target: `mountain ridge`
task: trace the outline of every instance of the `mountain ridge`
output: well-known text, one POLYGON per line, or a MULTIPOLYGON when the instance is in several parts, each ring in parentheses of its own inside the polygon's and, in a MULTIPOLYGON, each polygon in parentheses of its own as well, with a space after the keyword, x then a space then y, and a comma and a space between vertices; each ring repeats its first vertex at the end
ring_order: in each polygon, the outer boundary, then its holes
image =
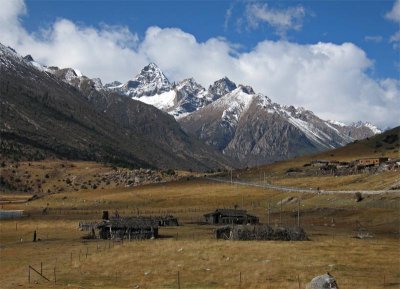
POLYGON ((61 69, 54 67, 45 67, 33 62, 32 58, 25 59, 14 51, 0 44, 0 71, 1 107, 2 124, 0 126, 2 155, 31 158, 57 157, 108 162, 137 167, 169 168, 201 171, 226 167, 230 162, 211 148, 206 146, 195 138, 184 132, 172 116, 144 103, 104 90, 97 79, 90 79, 71 69, 61 69))
MULTIPOLYGON (((99 111, 110 114, 106 104, 111 95, 119 101, 112 101, 114 108, 118 106, 118 102, 124 103, 128 99, 136 100, 154 106, 172 116, 180 123, 186 134, 193 134, 199 139, 236 162, 239 166, 270 162, 304 154, 316 152, 342 146, 357 139, 368 137, 380 132, 376 127, 369 123, 358 122, 348 125, 332 120, 325 121, 321 119, 312 112, 303 108, 274 103, 269 97, 255 92, 251 86, 237 85, 226 77, 217 80, 206 89, 199 84, 192 78, 188 78, 176 83, 171 83, 158 66, 152 62, 146 66, 132 79, 123 84, 117 81, 104 85, 99 78, 91 79, 83 75, 78 69, 66 68, 48 67, 37 64, 30 55, 23 59, 37 70, 51 74, 76 88, 86 96, 89 102, 96 106, 99 111)), ((120 116, 122 110, 120 106, 117 112, 108 116, 124 126, 134 125, 120 116)), ((144 133, 140 129, 136 129, 136 133, 144 133)), ((163 132, 154 127, 153 131, 163 132)), ((138 122, 145 127, 145 123, 138 122)))

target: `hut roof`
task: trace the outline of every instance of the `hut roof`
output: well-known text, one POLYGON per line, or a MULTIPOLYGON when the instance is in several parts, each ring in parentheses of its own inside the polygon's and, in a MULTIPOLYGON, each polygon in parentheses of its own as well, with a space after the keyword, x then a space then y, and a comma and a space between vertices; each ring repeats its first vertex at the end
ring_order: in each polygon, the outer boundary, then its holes
POLYGON ((126 228, 132 228, 136 229, 145 228, 151 228, 149 227, 157 228, 159 223, 155 220, 151 218, 145 217, 128 217, 126 218, 112 218, 109 220, 103 220, 98 226, 98 228, 105 227, 126 228))
POLYGON ((216 209, 215 211, 204 215, 207 216, 219 214, 225 216, 232 217, 245 216, 249 216, 246 212, 248 211, 244 210, 228 209, 227 209, 216 209))

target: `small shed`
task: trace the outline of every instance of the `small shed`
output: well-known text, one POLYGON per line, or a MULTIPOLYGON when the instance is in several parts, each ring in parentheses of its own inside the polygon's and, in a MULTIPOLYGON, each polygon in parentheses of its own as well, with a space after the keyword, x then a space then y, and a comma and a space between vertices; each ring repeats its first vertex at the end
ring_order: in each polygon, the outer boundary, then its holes
POLYGON ((97 225, 97 229, 99 230, 99 237, 103 239, 143 239, 149 239, 158 237, 158 222, 152 218, 140 217, 129 217, 127 218, 112 218, 108 220, 104 220, 97 225))
POLYGON ((216 209, 215 211, 204 215, 205 219, 206 222, 210 224, 255 224, 259 223, 259 218, 255 216, 249 214, 248 215, 246 210, 228 209, 216 209))
POLYGON ((240 225, 228 226, 220 227, 214 231, 216 239, 235 240, 269 240, 292 241, 302 241, 309 240, 305 232, 302 228, 298 227, 288 228, 290 227, 281 227, 273 228, 267 225, 257 224, 259 225, 240 225))

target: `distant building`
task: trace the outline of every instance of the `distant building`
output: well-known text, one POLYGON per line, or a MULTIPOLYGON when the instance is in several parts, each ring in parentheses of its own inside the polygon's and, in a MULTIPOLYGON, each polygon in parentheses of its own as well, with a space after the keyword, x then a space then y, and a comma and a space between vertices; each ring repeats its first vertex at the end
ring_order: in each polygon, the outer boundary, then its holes
POLYGON ((315 167, 319 167, 328 165, 331 162, 327 160, 312 160, 310 164, 315 167))
POLYGON ((100 221, 83 221, 79 222, 79 228, 83 231, 87 231, 91 233, 83 238, 91 239, 95 238, 108 239, 127 239, 131 240, 138 239, 149 239, 158 237, 158 228, 161 226, 180 226, 177 218, 171 215, 159 216, 136 216, 122 217, 116 212, 114 217, 110 218, 109 217, 108 211, 103 211, 102 220, 100 221))
POLYGON ((158 238, 158 222, 150 218, 131 217, 129 218, 119 218, 104 220, 97 225, 97 229, 99 230, 99 237, 102 239, 143 239, 158 238))
POLYGON ((259 223, 259 218, 255 216, 249 214, 248 215, 246 210, 228 209, 216 209, 215 211, 204 215, 206 222, 212 224, 255 224, 259 223))
POLYGON ((386 157, 377 157, 375 158, 365 158, 357 160, 357 165, 360 166, 378 166, 388 161, 388 158, 386 157))

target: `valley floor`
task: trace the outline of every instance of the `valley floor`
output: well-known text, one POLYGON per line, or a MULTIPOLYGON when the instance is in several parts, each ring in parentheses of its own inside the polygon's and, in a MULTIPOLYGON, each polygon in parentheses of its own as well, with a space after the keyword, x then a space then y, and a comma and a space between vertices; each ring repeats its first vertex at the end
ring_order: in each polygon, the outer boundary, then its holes
MULTIPOLYGON (((400 288, 400 196, 395 193, 365 196, 361 202, 355 202, 354 195, 320 195, 313 193, 280 192, 272 190, 220 183, 199 179, 184 179, 179 181, 128 188, 92 189, 53 194, 25 203, 3 204, 2 209, 23 209, 30 216, 22 219, 0 221, 0 282, 4 288, 180 288, 196 288, 303 288, 314 276, 329 272, 336 277, 340 288, 400 288), (301 224, 309 235, 310 241, 300 242, 254 241, 225 241, 213 239, 213 226, 202 224, 203 214, 222 207, 231 208, 236 205, 260 217, 260 222, 267 223, 267 206, 271 207, 270 224, 295 226, 297 222, 297 202, 283 204, 281 214, 279 201, 290 197, 301 199, 301 224), (79 220, 96 220, 100 218, 102 210, 118 211, 121 216, 136 214, 155 215, 167 213, 177 216, 182 226, 176 227, 160 227, 161 238, 156 240, 115 242, 102 240, 82 240, 83 232, 78 230, 79 220), (47 281, 31 271, 31 284, 28 283, 28 265, 40 271, 41 264, 47 281), (354 239, 361 227, 373 238, 354 239), (35 230, 40 241, 33 243, 32 237, 35 230), (47 206, 47 214, 41 214, 47 206)), ((5 200, 8 195, 1 195, 5 200)))

